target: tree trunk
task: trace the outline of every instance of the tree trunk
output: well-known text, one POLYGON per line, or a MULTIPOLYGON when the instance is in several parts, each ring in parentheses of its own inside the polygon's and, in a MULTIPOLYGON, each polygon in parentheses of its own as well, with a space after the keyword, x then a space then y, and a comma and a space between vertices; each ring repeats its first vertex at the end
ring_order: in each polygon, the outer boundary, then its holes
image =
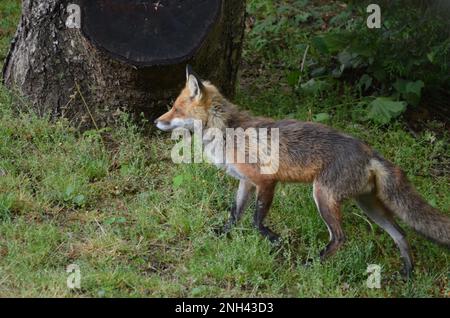
MULTIPOLYGON (((205 36, 204 41, 189 54, 177 59, 152 62, 153 57, 144 50, 154 47, 160 47, 161 43, 149 43, 141 48, 132 47, 121 58, 103 46, 99 35, 86 34, 97 30, 83 28, 84 18, 89 16, 86 0, 49 0, 43 1, 23 0, 22 15, 18 29, 5 62, 3 73, 4 82, 10 88, 26 98, 21 104, 36 110, 39 115, 49 115, 52 119, 65 117, 82 126, 95 126, 100 127, 109 124, 116 119, 117 109, 138 114, 142 112, 150 117, 156 117, 171 101, 177 95, 185 80, 184 69, 188 62, 197 72, 217 85, 227 97, 232 98, 241 54, 244 30, 245 0, 228 0, 216 1, 219 5, 218 15, 205 36), (82 9, 81 29, 65 27, 68 16, 67 7, 71 3, 79 4, 82 9), (143 49, 142 53, 135 53, 139 49, 143 49)), ((155 6, 152 13, 154 17, 160 12, 168 14, 177 1, 179 8, 184 2, 173 0, 138 0, 137 4, 155 6)), ((120 0, 97 0, 107 6, 129 4, 120 0)), ((189 32, 189 25, 179 23, 175 17, 171 23, 183 26, 178 32, 189 32)), ((146 32, 158 33, 155 26, 144 25, 146 32)), ((180 52, 185 45, 179 43, 168 43, 167 48, 179 46, 180 52)), ((125 48, 112 45, 113 49, 122 52, 125 48)), ((139 20, 125 22, 135 27, 139 20)), ((167 25, 167 20, 161 19, 161 24, 167 25)), ((133 19, 132 13, 128 13, 128 20, 133 19)), ((166 52, 170 56, 177 52, 166 52)))

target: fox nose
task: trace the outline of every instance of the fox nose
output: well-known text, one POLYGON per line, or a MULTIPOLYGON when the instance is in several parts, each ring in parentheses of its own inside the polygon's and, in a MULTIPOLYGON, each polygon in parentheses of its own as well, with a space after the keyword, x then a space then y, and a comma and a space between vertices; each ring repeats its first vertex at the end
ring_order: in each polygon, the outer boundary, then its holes
POLYGON ((157 124, 159 120, 157 118, 154 122, 155 126, 157 124))

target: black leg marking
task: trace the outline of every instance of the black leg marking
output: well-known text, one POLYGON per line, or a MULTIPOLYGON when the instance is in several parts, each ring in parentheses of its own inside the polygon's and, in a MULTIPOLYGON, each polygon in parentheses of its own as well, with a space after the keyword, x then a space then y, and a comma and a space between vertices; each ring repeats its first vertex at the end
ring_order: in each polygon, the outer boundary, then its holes
POLYGON ((249 201, 251 195, 255 187, 251 182, 244 180, 240 180, 239 187, 236 194, 235 200, 230 211, 230 216, 228 220, 219 232, 221 234, 225 234, 229 233, 232 229, 241 219, 249 201))
POLYGON ((258 191, 257 196, 256 207, 253 221, 254 225, 262 235, 270 240, 270 241, 275 243, 279 241, 279 236, 270 229, 268 227, 264 226, 263 222, 267 215, 270 209, 273 199, 276 183, 269 183, 262 186, 258 186, 258 191))

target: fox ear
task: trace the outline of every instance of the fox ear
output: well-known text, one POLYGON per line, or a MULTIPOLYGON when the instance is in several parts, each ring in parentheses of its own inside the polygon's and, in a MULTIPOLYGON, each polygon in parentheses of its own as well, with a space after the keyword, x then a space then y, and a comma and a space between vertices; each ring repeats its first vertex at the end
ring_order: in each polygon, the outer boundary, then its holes
POLYGON ((194 99, 194 98, 198 100, 201 99, 204 88, 202 81, 192 69, 191 65, 187 65, 186 70, 187 87, 189 88, 190 92, 190 97, 194 99))
POLYGON ((194 75, 190 74, 188 77, 188 79, 187 86, 190 92, 190 97, 193 99, 200 100, 202 96, 203 85, 202 84, 200 80, 194 75))
POLYGON ((189 80, 189 76, 194 73, 193 72, 191 65, 187 64, 186 69, 186 82, 187 84, 189 80))

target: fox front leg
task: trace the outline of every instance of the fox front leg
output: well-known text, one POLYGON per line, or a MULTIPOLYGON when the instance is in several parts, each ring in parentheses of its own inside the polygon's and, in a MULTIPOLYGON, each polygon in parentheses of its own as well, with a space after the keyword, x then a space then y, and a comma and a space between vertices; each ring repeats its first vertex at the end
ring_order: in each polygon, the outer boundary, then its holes
POLYGON ((242 216, 248 204, 250 197, 254 190, 254 185, 250 182, 244 179, 241 179, 239 185, 234 202, 230 211, 230 216, 228 220, 219 232, 223 234, 229 233, 234 226, 238 223, 242 216))
POLYGON ((257 189, 257 195, 256 208, 253 221, 255 226, 261 234, 272 242, 275 243, 279 241, 279 236, 270 229, 264 225, 264 220, 268 213, 270 209, 273 200, 276 183, 268 183, 270 184, 259 185, 257 189))

